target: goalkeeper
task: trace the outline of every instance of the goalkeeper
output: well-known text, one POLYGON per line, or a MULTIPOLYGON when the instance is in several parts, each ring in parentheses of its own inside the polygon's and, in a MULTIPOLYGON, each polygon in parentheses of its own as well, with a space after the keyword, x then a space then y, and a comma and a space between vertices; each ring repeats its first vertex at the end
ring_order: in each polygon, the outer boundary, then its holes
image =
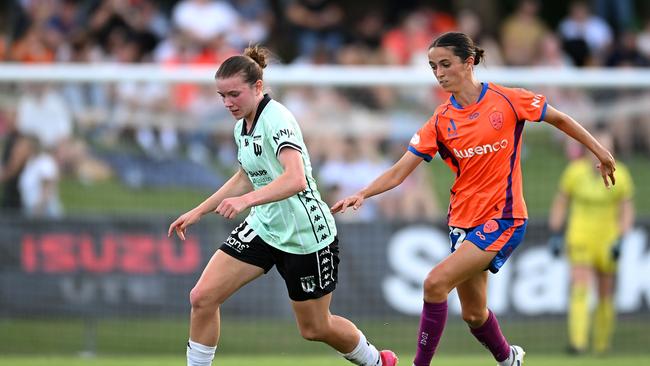
MULTIPOLYGON (((634 219, 633 192, 633 185, 628 169, 621 163, 617 164, 617 184, 608 189, 603 186, 601 177, 594 160, 588 155, 570 163, 562 174, 559 190, 553 202, 549 219, 549 226, 552 233, 549 244, 553 254, 558 257, 564 248, 571 267, 571 278, 570 301, 568 312, 569 353, 578 354, 587 352, 590 328, 593 328, 593 351, 600 354, 605 353, 610 347, 615 319, 614 298, 613 300, 617 259, 620 255, 622 238, 632 228, 634 219), (594 326, 589 326, 592 318, 589 306, 589 296, 592 284, 597 284, 597 304, 593 318, 594 326), (566 218, 567 223, 564 237, 560 232, 566 218)), ((613 140, 609 132, 600 128, 594 135, 606 149, 612 150, 613 140)))

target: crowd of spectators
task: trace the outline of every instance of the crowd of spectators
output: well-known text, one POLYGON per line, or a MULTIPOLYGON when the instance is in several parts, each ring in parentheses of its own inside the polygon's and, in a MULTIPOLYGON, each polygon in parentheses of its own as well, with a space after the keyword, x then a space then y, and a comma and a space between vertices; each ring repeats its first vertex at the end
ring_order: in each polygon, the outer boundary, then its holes
MULTIPOLYGON (((6 4, 0 19, 0 61, 24 63, 154 63, 164 65, 198 64, 216 66, 227 57, 241 52, 247 45, 259 43, 273 50, 281 64, 399 65, 424 65, 428 43, 443 31, 460 30, 472 36, 487 52, 487 66, 604 67, 647 67, 650 63, 650 17, 635 16, 633 0, 572 1, 553 26, 542 15, 543 1, 523 0, 494 22, 468 1, 453 1, 449 9, 439 9, 424 1, 384 1, 383 6, 353 6, 337 0, 186 0, 172 1, 134 0, 19 0, 6 4)), ((235 167, 231 119, 210 87, 183 83, 167 85, 150 82, 121 82, 113 84, 68 83, 63 85, 0 85, 0 135, 5 137, 1 184, 20 184, 10 178, 40 161, 42 188, 48 192, 56 189, 56 182, 62 173, 90 182, 116 175, 135 186, 149 184, 124 157, 125 150, 156 163, 166 159, 177 162, 166 167, 171 173, 160 178, 169 184, 181 176, 208 189, 222 177, 201 173, 205 166, 235 167), (185 175, 174 172, 175 165, 187 167, 187 161, 197 166, 185 175)), ((435 88, 418 91, 384 87, 320 88, 297 86, 273 91, 294 113, 304 128, 314 163, 330 202, 361 187, 404 151, 406 141, 444 96, 435 88), (352 176, 341 171, 364 172, 352 176)), ((355 218, 365 220, 382 217, 437 219, 440 215, 428 173, 415 174, 402 194, 415 196, 402 199, 387 197, 355 218)), ((540 90, 554 103, 589 126, 597 123, 594 110, 602 111, 602 99, 644 102, 649 97, 633 93, 606 94, 548 87, 540 90)), ((650 123, 647 112, 617 119, 617 142, 622 153, 631 153, 635 137, 650 151, 650 123), (638 135, 633 134, 637 125, 645 126, 638 135)), ((60 205, 54 200, 37 211, 27 210, 29 214, 61 215, 60 205)), ((503 9, 499 1, 485 1, 495 9, 503 9)))

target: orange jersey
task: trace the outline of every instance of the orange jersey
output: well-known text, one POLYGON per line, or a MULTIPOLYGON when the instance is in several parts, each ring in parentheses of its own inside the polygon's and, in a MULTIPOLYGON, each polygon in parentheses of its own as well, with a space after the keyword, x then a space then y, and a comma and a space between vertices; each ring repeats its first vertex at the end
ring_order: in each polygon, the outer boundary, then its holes
POLYGON ((429 162, 437 152, 457 176, 451 190, 450 203, 448 215, 448 225, 463 228, 470 228, 486 222, 491 219, 527 219, 527 209, 523 198, 522 179, 520 160, 522 134, 525 121, 543 121, 547 106, 546 97, 523 89, 508 88, 490 83, 483 83, 483 88, 476 103, 464 107, 460 106, 452 95, 448 102, 438 107, 434 114, 410 141, 409 151, 429 162))

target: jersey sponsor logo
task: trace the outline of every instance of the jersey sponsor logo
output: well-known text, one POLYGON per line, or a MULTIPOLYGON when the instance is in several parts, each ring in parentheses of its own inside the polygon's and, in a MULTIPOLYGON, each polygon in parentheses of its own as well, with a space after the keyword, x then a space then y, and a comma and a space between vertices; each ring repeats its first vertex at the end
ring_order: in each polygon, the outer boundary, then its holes
POLYGON ((454 120, 452 119, 450 119, 451 126, 447 128, 448 133, 448 137, 454 137, 458 135, 458 133, 456 125, 454 120))
POLYGON ((458 150, 455 147, 453 150, 456 157, 460 159, 472 157, 476 155, 483 155, 491 153, 497 152, 508 147, 508 141, 505 139, 489 144, 480 145, 464 149, 458 150))
POLYGON ((499 130, 502 128, 503 124, 503 114, 498 111, 494 111, 496 112, 492 112, 489 116, 489 119, 490 123, 494 129, 499 130))
POLYGON ((411 146, 412 145, 416 145, 419 144, 420 140, 420 136, 417 132, 416 134, 414 134, 410 141, 411 146))
POLYGON ((309 293, 314 292, 316 285, 315 276, 305 276, 307 277, 302 277, 300 278, 301 286, 304 292, 309 293))
POLYGON ((239 253, 241 253, 245 250, 250 246, 249 243, 245 243, 232 236, 230 236, 225 240, 224 244, 228 245, 230 247, 234 250, 239 253))
POLYGON ((480 113, 479 112, 475 112, 473 113, 469 116, 470 121, 471 120, 473 120, 479 117, 480 115, 480 113))
POLYGON ((496 221, 491 219, 484 224, 483 231, 486 233, 491 233, 497 231, 499 227, 499 225, 496 221))
POLYGON ((541 107, 541 103, 543 96, 539 94, 537 94, 533 99, 532 103, 531 101, 531 106, 536 107, 534 108, 539 108, 541 107))
POLYGON ((248 175, 251 177, 258 177, 267 175, 268 173, 265 169, 261 169, 256 171, 248 172, 248 175))
POLYGON ((292 136, 295 136, 295 134, 293 130, 287 128, 279 130, 273 137, 273 140, 275 144, 278 144, 281 137, 285 136, 288 138, 292 136))

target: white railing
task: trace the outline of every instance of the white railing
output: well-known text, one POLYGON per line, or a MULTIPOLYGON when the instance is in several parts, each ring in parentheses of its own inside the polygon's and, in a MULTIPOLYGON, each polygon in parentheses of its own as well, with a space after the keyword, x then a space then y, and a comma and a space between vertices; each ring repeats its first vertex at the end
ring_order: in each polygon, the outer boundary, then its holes
MULTIPOLYGON (((170 83, 177 82, 187 82, 203 84, 212 84, 216 66, 166 66, 150 64, 127 65, 109 64, 52 64, 30 65, 10 63, 1 63, 0 68, 0 82, 68 82, 158 81, 170 83)), ((435 85, 434 77, 426 65, 419 67, 339 66, 294 66, 272 65, 265 72, 266 82, 273 85, 353 86, 360 85, 418 86, 435 85)), ((589 68, 585 69, 563 68, 488 68, 481 66, 477 68, 477 77, 482 81, 489 81, 506 85, 514 85, 523 87, 547 85, 589 88, 639 88, 650 87, 650 69, 632 68, 623 69, 609 68, 589 68)))

